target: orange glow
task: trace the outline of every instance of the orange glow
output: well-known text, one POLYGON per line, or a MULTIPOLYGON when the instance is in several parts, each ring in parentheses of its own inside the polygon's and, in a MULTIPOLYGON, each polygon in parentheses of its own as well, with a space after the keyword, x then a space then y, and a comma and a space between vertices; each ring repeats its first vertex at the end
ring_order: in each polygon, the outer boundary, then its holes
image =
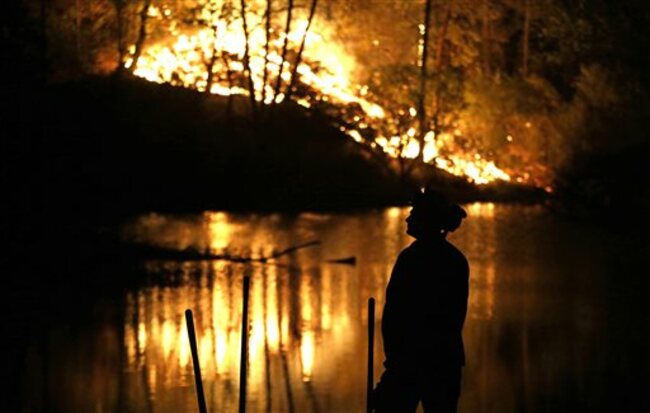
POLYGON ((249 318, 250 325, 249 348, 249 358, 251 365, 261 364, 260 362, 263 356, 265 335, 264 328, 265 324, 264 315, 262 283, 262 279, 257 277, 251 280, 249 318))
POLYGON ((134 329, 130 324, 125 327, 125 343, 127 358, 129 365, 135 365, 136 361, 137 351, 137 345, 135 337, 135 333, 134 329))
POLYGON ((314 352, 315 348, 314 331, 307 331, 303 333, 301 342, 300 351, 301 358, 302 380, 306 382, 312 381, 311 380, 313 372, 314 362, 314 352))
POLYGON ((332 299, 332 275, 330 269, 326 267, 322 269, 321 292, 322 296, 321 301, 321 326, 323 330, 329 331, 332 326, 332 307, 331 303, 332 299))
MULTIPOLYGON (((246 16, 249 28, 249 62, 256 100, 267 104, 284 101, 285 95, 282 91, 275 96, 274 81, 279 72, 285 85, 290 82, 293 62, 282 62, 281 50, 286 37, 290 49, 297 50, 304 36, 305 44, 302 63, 296 69, 301 83, 317 92, 318 96, 293 96, 297 104, 309 108, 321 100, 337 105, 341 108, 340 116, 347 126, 339 128, 352 139, 382 151, 392 157, 416 159, 422 150, 424 160, 452 174, 466 177, 471 183, 484 184, 498 180, 511 181, 511 176, 492 162, 484 159, 474 159, 474 155, 455 147, 453 138, 462 136, 462 131, 457 127, 449 139, 437 139, 433 131, 426 131, 422 149, 417 137, 417 110, 412 107, 407 110, 413 124, 406 133, 388 138, 392 133, 387 130, 387 125, 395 122, 389 110, 368 99, 368 86, 355 83, 352 76, 357 70, 357 62, 335 39, 335 33, 325 20, 316 18, 305 35, 308 24, 304 9, 293 10, 299 16, 294 20, 290 34, 276 30, 269 42, 269 53, 266 55, 266 36, 263 13, 250 10, 264 6, 253 1, 246 16), (361 110, 350 116, 346 115, 344 108, 354 104, 361 110), (368 129, 378 133, 367 141, 362 131, 368 129), (272 75, 264 86, 265 60, 267 72, 272 75)), ((148 44, 141 55, 134 70, 135 75, 153 82, 175 84, 202 91, 208 88, 208 76, 206 63, 214 55, 219 57, 231 56, 227 59, 216 58, 213 67, 213 82, 209 87, 211 93, 224 96, 235 95, 248 95, 248 90, 239 85, 229 83, 226 73, 243 74, 246 40, 243 34, 241 16, 229 19, 216 17, 210 13, 208 1, 200 11, 202 20, 211 22, 209 27, 181 30, 177 27, 167 35, 148 44)), ((214 240, 213 248, 221 248, 228 238, 217 215, 213 224, 215 233, 222 234, 214 240)), ((162 10, 152 6, 149 11, 152 20, 171 17, 172 11, 166 7, 162 10)), ((127 68, 134 64, 130 59, 124 63, 127 68)), ((136 49, 132 45, 131 54, 136 49)))
POLYGON ((278 308, 277 297, 277 267, 269 266, 266 274, 267 280, 266 297, 265 295, 266 305, 265 330, 270 352, 276 352, 279 350, 280 340, 280 336, 278 315, 277 306, 278 308))
POLYGON ((137 339, 138 347, 138 354, 144 354, 146 350, 147 340, 147 336, 145 324, 142 322, 138 324, 138 341, 137 339))
POLYGON ((466 206, 469 216, 473 217, 477 217, 494 218, 495 210, 495 203, 488 203, 476 202, 466 206))
POLYGON ((184 315, 182 312, 180 316, 182 320, 180 326, 180 330, 178 335, 179 339, 178 341, 179 353, 179 365, 184 368, 184 367, 188 366, 189 362, 190 355, 189 342, 187 330, 187 326, 184 315))
POLYGON ((226 215, 222 212, 212 212, 206 213, 208 220, 208 224, 211 235, 210 247, 212 251, 220 251, 229 245, 232 234, 234 230, 233 225, 229 223, 226 215))
MULTIPOLYGON (((213 263, 215 275, 204 289, 190 283, 173 289, 158 290, 158 303, 154 305, 153 290, 140 292, 138 301, 142 304, 137 308, 135 300, 127 301, 126 313, 149 315, 149 320, 125 319, 124 347, 127 353, 127 366, 133 371, 145 371, 151 389, 191 379, 191 355, 184 309, 193 307, 199 356, 204 381, 236 378, 239 370, 241 306, 241 277, 230 278, 225 271, 229 264, 213 263), (160 320, 158 328, 150 320, 160 320), (157 314, 152 314, 155 307, 157 314)), ((301 273, 297 294, 298 306, 293 314, 290 300, 294 299, 285 273, 281 273, 273 266, 255 267, 251 276, 249 358, 249 384, 252 391, 266 388, 266 350, 272 365, 279 365, 283 353, 298 369, 300 380, 308 382, 324 368, 328 375, 336 364, 317 365, 316 348, 322 337, 326 337, 336 355, 342 352, 354 339, 350 325, 351 321, 346 310, 348 302, 338 300, 349 295, 341 291, 350 288, 344 276, 336 279, 340 282, 334 283, 334 276, 330 269, 323 271, 320 286, 323 290, 321 299, 316 298, 311 274, 301 273), (298 330, 293 332, 293 319, 298 330)))
POLYGON ((168 359, 173 349, 173 347, 176 341, 175 333, 173 323, 168 320, 163 321, 162 336, 162 343, 163 355, 166 361, 168 359))
POLYGON ((208 328, 204 333, 198 345, 199 359, 202 372, 204 375, 213 364, 213 348, 212 331, 208 328))

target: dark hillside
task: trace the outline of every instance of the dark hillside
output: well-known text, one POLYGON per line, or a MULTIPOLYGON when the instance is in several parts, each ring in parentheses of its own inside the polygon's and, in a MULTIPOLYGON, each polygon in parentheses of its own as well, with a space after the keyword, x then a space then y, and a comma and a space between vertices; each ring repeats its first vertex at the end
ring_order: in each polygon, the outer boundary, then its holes
POLYGON ((107 211, 230 209, 333 209, 383 205, 399 202, 408 188, 385 165, 360 151, 355 143, 330 126, 326 119, 295 106, 277 108, 262 121, 254 123, 241 114, 248 110, 246 99, 233 99, 233 116, 226 117, 227 99, 163 85, 157 85, 134 79, 93 78, 52 88, 47 98, 45 120, 47 130, 39 164, 44 179, 45 199, 54 207, 107 211))

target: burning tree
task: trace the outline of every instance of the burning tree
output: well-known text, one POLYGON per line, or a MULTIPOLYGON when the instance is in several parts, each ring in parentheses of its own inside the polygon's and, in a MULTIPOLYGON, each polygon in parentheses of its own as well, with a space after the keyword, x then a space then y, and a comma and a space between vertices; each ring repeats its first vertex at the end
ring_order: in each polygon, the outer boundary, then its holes
MULTIPOLYGON (((154 82, 167 83, 225 96, 248 96, 252 113, 262 116, 274 105, 290 102, 327 113, 336 126, 372 153, 400 160, 403 170, 423 161, 478 183, 508 180, 544 186, 552 179, 550 171, 570 159, 569 152, 584 145, 576 143, 574 135, 589 140, 588 133, 575 134, 588 114, 577 86, 585 71, 581 59, 593 50, 599 33, 609 33, 606 19, 601 31, 594 28, 603 21, 596 18, 611 11, 598 1, 592 6, 569 5, 558 0, 430 0, 383 2, 364 0, 185 0, 52 0, 43 17, 50 62, 72 55, 79 65, 50 65, 59 69, 76 66, 80 71, 105 72, 111 67, 154 82)), ((22 0, 39 16, 40 0, 22 0)), ((610 79, 608 72, 600 78, 610 79)))

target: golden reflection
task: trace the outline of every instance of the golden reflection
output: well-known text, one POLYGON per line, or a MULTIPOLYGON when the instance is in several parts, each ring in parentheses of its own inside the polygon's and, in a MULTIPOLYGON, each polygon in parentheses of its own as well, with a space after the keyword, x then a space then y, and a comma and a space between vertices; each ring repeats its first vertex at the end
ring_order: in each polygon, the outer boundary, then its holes
POLYGON ((213 341, 212 337, 213 335, 211 329, 206 329, 200 341, 199 346, 199 356, 201 369, 203 374, 207 374, 211 368, 213 364, 212 356, 213 354, 212 345, 213 341))
POLYGON ((134 315, 134 302, 132 293, 128 293, 125 298, 125 318, 126 322, 124 328, 124 344, 128 366, 134 366, 136 361, 137 351, 137 343, 135 327, 133 323, 132 323, 134 315))
POLYGON ((300 292, 301 302, 300 312, 302 325, 306 328, 311 328, 312 326, 313 311, 311 303, 311 278, 307 275, 303 275, 301 278, 300 292))
POLYGON ((301 304, 300 308, 301 326, 301 335, 300 354, 302 379, 306 382, 311 381, 313 371, 314 357, 314 311, 312 302, 312 279, 310 274, 302 273, 300 280, 300 294, 301 304))
POLYGON ((125 345, 128 365, 131 366, 135 365, 136 361, 137 351, 137 347, 135 330, 132 325, 128 324, 125 327, 125 345))
POLYGON ((280 309, 280 349, 285 352, 288 348, 290 343, 289 324, 289 317, 290 309, 289 311, 288 292, 288 288, 285 283, 284 287, 280 292, 282 299, 283 297, 282 303, 283 303, 280 309))
MULTIPOLYGON (((224 215, 222 221, 241 225, 231 240, 234 248, 245 248, 268 239, 267 250, 298 244, 306 239, 322 239, 321 250, 300 251, 267 264, 246 264, 221 261, 205 263, 155 263, 146 268, 159 278, 147 277, 163 287, 145 287, 126 293, 120 359, 125 363, 120 369, 124 398, 131 411, 191 411, 195 406, 192 365, 183 311, 188 307, 194 310, 206 398, 211 411, 235 411, 237 404, 243 275, 251 276, 249 380, 250 411, 258 412, 317 411, 312 404, 318 402, 325 412, 362 410, 365 378, 366 306, 369 294, 377 299, 375 374, 381 374, 383 357, 380 320, 389 274, 399 251, 413 240, 403 233, 408 208, 389 208, 360 214, 302 214, 270 220, 263 216, 224 215), (350 255, 358 257, 356 266, 330 264, 324 260, 350 255), (153 394, 156 398, 152 409, 142 404, 153 394)), ((513 342, 507 345, 516 350, 519 338, 525 345, 530 339, 530 329, 520 334, 518 319, 526 329, 540 314, 532 311, 547 311, 554 302, 537 302, 524 282, 543 276, 537 272, 538 256, 517 256, 531 249, 519 244, 539 241, 538 237, 522 239, 528 215, 509 215, 513 207, 489 203, 465 204, 469 215, 460 229, 448 237, 469 259, 471 280, 467 322, 464 334, 470 368, 480 385, 484 373, 488 391, 490 371, 507 378, 514 374, 535 375, 520 370, 519 355, 514 361, 516 372, 500 371, 501 334, 512 335, 513 342)), ((209 245, 211 233, 204 222, 187 220, 189 237, 201 245, 209 245)))
MULTIPOLYGON (((251 329, 253 341, 267 342, 262 357, 251 357, 248 406, 251 412, 361 411, 364 401, 366 333, 364 322, 368 294, 385 290, 387 278, 399 250, 412 241, 403 232, 406 207, 401 214, 388 210, 358 214, 327 215, 328 221, 293 216, 274 221, 245 217, 250 221, 243 226, 243 234, 267 234, 276 241, 269 248, 301 243, 307 233, 323 240, 323 252, 306 254, 302 251, 273 263, 249 265, 222 261, 205 263, 150 262, 145 266, 150 284, 125 292, 122 327, 112 325, 113 308, 102 309, 98 327, 66 338, 55 331, 46 350, 58 356, 49 361, 50 378, 43 378, 43 358, 24 360, 34 388, 53 388, 66 405, 55 405, 55 411, 191 411, 197 409, 184 309, 194 309, 206 400, 211 411, 234 412, 237 408, 242 276, 251 275, 251 324, 261 335, 251 329), (349 254, 359 257, 357 266, 333 265, 322 260, 349 254), (105 327, 114 333, 104 335, 105 327)), ((478 204, 467 206, 470 215, 461 229, 449 237, 468 257, 471 269, 469 314, 464 332, 468 361, 469 391, 464 392, 465 411, 486 411, 505 400, 506 410, 527 405, 540 383, 534 379, 547 370, 547 360, 532 346, 535 336, 544 335, 548 320, 558 319, 566 329, 575 329, 574 320, 585 343, 591 343, 598 333, 591 318, 585 331, 583 310, 597 301, 573 303, 570 295, 560 297, 576 317, 567 322, 565 308, 558 308, 557 295, 545 287, 556 285, 562 275, 544 273, 544 254, 528 254, 540 241, 540 237, 525 238, 527 231, 549 222, 546 218, 528 223, 530 216, 519 213, 509 216, 513 208, 478 204), (494 376, 507 386, 494 387, 494 376)), ((178 237, 206 246, 208 226, 191 219, 177 225, 172 217, 164 220, 182 231, 178 237)), ((557 383, 564 384, 567 372, 582 375, 589 360, 579 358, 577 367, 570 364, 575 355, 573 346, 559 359, 557 383)), ((382 350, 380 329, 376 330, 376 374, 381 374, 382 350)), ((248 245, 252 237, 236 235, 240 245, 248 245)), ((377 294, 377 313, 380 317, 384 296, 377 294)), ((555 343, 563 347, 567 335, 560 332, 555 343)), ((541 210, 525 208, 524 213, 539 217, 541 210)), ((542 383, 541 398, 551 388, 542 383)))
POLYGON ((391 207, 385 210, 388 217, 393 219, 395 218, 399 218, 401 214, 402 208, 398 207, 391 207))
POLYGON ((233 223, 232 225, 228 219, 228 215, 223 212, 210 212, 205 214, 207 219, 210 235, 210 244, 209 246, 212 251, 221 251, 230 245, 232 235, 234 231, 233 223))
POLYGON ((156 364, 153 364, 147 368, 147 372, 146 376, 147 380, 147 387, 149 391, 149 395, 148 395, 150 399, 154 399, 155 394, 156 390, 157 375, 157 371, 156 364))
POLYGON ((330 330, 332 326, 332 309, 331 305, 332 297, 332 273, 330 267, 324 267, 322 271, 321 290, 321 328, 326 331, 330 330))
POLYGON ((470 318, 491 320, 494 315, 495 299, 495 290, 496 272, 494 263, 489 263, 483 267, 480 267, 474 277, 480 281, 474 287, 471 293, 469 305, 470 318))
POLYGON ((173 323, 167 319, 163 322, 161 343, 163 351, 163 355, 165 360, 169 359, 171 353, 176 340, 173 323))
MULTIPOLYGON (((229 264, 214 263, 209 266, 196 265, 202 272, 195 284, 188 275, 180 286, 138 291, 137 300, 127 294, 124 343, 129 370, 143 371, 149 395, 154 395, 157 388, 177 385, 191 375, 191 358, 184 308, 195 308, 195 321, 200 364, 204 380, 208 381, 238 377, 241 311, 241 276, 233 275, 229 264)), ((252 267, 250 296, 249 385, 251 392, 267 389, 265 381, 274 363, 280 363, 282 351, 297 359, 301 381, 310 381, 317 372, 315 368, 316 341, 322 332, 333 331, 332 345, 341 350, 350 342, 350 320, 345 302, 341 302, 334 297, 347 299, 348 282, 339 277, 340 285, 335 285, 332 270, 324 269, 322 276, 322 295, 317 299, 314 284, 314 274, 280 272, 278 267, 270 265, 252 267), (299 277, 297 296, 290 289, 291 277, 299 277), (297 325, 298 331, 292 333, 292 325, 297 325), (335 337, 344 339, 340 344, 335 337), (291 340, 295 333, 298 340, 291 340)), ((193 271, 190 266, 182 265, 183 271, 193 271)))
MULTIPOLYGON (((283 386, 271 384, 271 377, 288 374, 280 383, 296 380, 311 382, 316 377, 335 377, 341 356, 349 353, 360 339, 357 325, 367 323, 365 310, 368 295, 376 296, 379 309, 383 304, 385 287, 395 257, 410 240, 404 233, 404 219, 408 213, 408 207, 386 208, 379 218, 382 223, 378 235, 385 240, 379 244, 389 259, 373 263, 367 279, 359 278, 358 269, 319 263, 317 254, 306 255, 302 251, 288 261, 271 264, 236 264, 224 261, 174 264, 169 262, 162 267, 174 273, 180 272, 179 284, 140 290, 126 295, 124 344, 128 372, 141 371, 151 394, 164 394, 160 389, 192 383, 191 357, 184 313, 185 308, 194 309, 198 349, 203 379, 208 383, 236 384, 239 368, 242 291, 241 285, 244 274, 251 276, 249 312, 249 370, 248 383, 251 394, 264 394, 269 391, 280 391, 283 386), (319 363, 320 348, 327 348, 327 362, 319 363)), ((495 292, 498 274, 496 263, 496 206, 492 203, 474 203, 465 206, 470 215, 460 232, 452 234, 452 240, 470 253, 471 281, 469 319, 492 319, 495 315, 495 292)), ((266 227, 277 225, 277 219, 270 223, 262 217, 252 216, 249 223, 235 222, 230 214, 216 212, 204 214, 206 224, 198 227, 206 232, 207 245, 214 249, 230 247, 235 240, 245 236, 251 249, 270 250, 285 234, 276 235, 266 227)), ((323 222, 324 216, 303 214, 304 233, 313 233, 311 226, 323 222)), ((285 393, 273 397, 285 400, 285 393)))
POLYGON ((214 336, 214 357, 215 369, 218 374, 222 374, 226 372, 226 363, 228 346, 227 345, 228 341, 230 316, 230 307, 229 297, 226 293, 226 285, 224 285, 224 277, 221 271, 222 267, 216 263, 212 265, 215 272, 212 288, 212 301, 211 305, 214 336))
MULTIPOLYGON (((242 290, 241 285, 244 274, 251 276, 249 311, 249 368, 248 383, 250 394, 265 400, 271 397, 279 403, 289 403, 287 397, 296 397, 298 390, 294 389, 288 394, 286 388, 296 381, 311 382, 317 377, 335 377, 342 356, 354 349, 356 323, 363 323, 363 319, 350 312, 352 306, 365 302, 367 297, 357 298, 361 294, 354 272, 348 268, 320 264, 316 254, 307 255, 302 251, 291 258, 289 267, 282 264, 237 264, 223 261, 158 265, 150 268, 162 268, 174 274, 174 284, 163 287, 144 288, 126 296, 124 339, 126 371, 137 373, 136 380, 149 397, 166 397, 166 390, 192 384, 192 361, 184 312, 188 307, 194 311, 198 350, 205 388, 215 388, 217 399, 212 402, 221 409, 231 406, 233 386, 238 386, 240 349, 242 290), (320 364, 318 356, 321 345, 328 348, 328 362, 320 364), (270 391, 275 395, 262 396, 270 391)), ((233 234, 243 235, 260 247, 273 248, 269 240, 278 238, 267 230, 233 222, 232 216, 221 213, 204 214, 206 225, 197 227, 206 231, 208 244, 212 249, 231 243, 233 234)), ((401 221, 401 209, 394 209, 392 221, 401 221)), ((308 225, 317 225, 321 220, 307 219, 308 225)))
POLYGON ((178 336, 179 339, 177 343, 179 347, 179 365, 184 368, 188 365, 190 356, 189 342, 188 341, 186 320, 184 314, 181 313, 179 317, 181 318, 180 329, 178 336))
POLYGON ((279 321, 278 317, 279 315, 277 310, 278 306, 277 297, 277 267, 271 266, 267 269, 266 278, 265 305, 265 317, 266 322, 265 326, 266 336, 268 343, 269 350, 276 353, 279 349, 280 341, 279 321))
POLYGON ((485 203, 477 202, 465 206, 469 216, 463 225, 462 238, 463 243, 471 254, 468 258, 470 263, 470 273, 471 281, 468 314, 469 319, 492 319, 494 315, 495 304, 495 291, 497 279, 496 257, 497 253, 496 208, 494 203, 485 203))
POLYGON ((146 318, 146 314, 145 312, 146 308, 145 304, 146 298, 143 292, 138 293, 137 308, 137 316, 138 320, 137 333, 137 344, 138 356, 140 357, 145 354, 147 343, 147 331, 145 323, 146 318))
POLYGON ((468 214, 471 217, 494 218, 495 210, 495 204, 490 202, 486 203, 480 202, 476 202, 466 206, 468 214))
MULTIPOLYGON (((199 277, 197 286, 188 278, 186 283, 174 288, 143 290, 139 292, 137 300, 127 299, 126 314, 135 314, 125 319, 124 345, 127 355, 127 365, 136 370, 146 369, 147 385, 151 387, 172 385, 191 373, 191 358, 184 308, 195 308, 196 332, 201 369, 205 380, 214 380, 220 377, 237 377, 239 366, 239 331, 241 319, 241 276, 233 276, 226 264, 215 263, 203 271, 215 274, 210 278, 203 274, 199 277), (155 307, 157 314, 152 314, 155 307)), ((266 369, 265 351, 271 357, 270 362, 285 349, 299 357, 300 375, 303 380, 309 381, 314 373, 314 360, 317 326, 322 325, 329 330, 333 324, 347 319, 343 316, 333 317, 330 305, 332 301, 331 272, 325 275, 326 300, 316 306, 311 275, 294 274, 300 278, 297 313, 293 315, 288 274, 280 274, 275 266, 258 266, 252 270, 250 309, 249 364, 249 383, 251 390, 263 388, 266 369), (299 339, 297 348, 292 348, 291 327, 293 318, 298 316, 299 339)), ((183 266, 185 270, 191 271, 191 267, 183 266)))
POLYGON ((350 317, 348 311, 349 300, 350 298, 348 288, 349 277, 336 277, 338 278, 336 306, 333 310, 333 325, 332 332, 334 341, 340 346, 348 345, 348 339, 351 338, 350 334, 350 317))
POLYGON ((138 322, 138 333, 137 338, 138 354, 141 355, 145 353, 146 348, 147 336, 146 327, 144 322, 140 322, 139 324, 138 322))
POLYGON ((314 331, 306 331, 302 333, 300 349, 301 360, 302 380, 306 382, 312 381, 311 380, 313 372, 314 360, 314 352, 315 348, 314 331))
POLYGON ((249 349, 250 378, 253 383, 263 377, 262 371, 264 364, 264 342, 265 338, 264 329, 265 322, 264 318, 263 297, 262 274, 258 273, 251 279, 250 297, 249 320, 250 324, 249 349))

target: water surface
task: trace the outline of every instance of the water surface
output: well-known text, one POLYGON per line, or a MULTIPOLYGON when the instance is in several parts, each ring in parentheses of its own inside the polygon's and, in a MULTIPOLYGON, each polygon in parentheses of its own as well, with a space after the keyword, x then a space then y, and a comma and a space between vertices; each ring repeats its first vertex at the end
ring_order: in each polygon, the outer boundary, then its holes
MULTIPOLYGON (((23 402, 25 411, 114 412, 197 412, 191 358, 183 313, 188 307, 194 311, 207 404, 210 412, 235 412, 238 406, 239 352, 243 276, 251 276, 248 412, 365 412, 367 299, 375 296, 378 307, 376 325, 378 333, 386 286, 395 257, 412 240, 404 234, 406 207, 353 213, 239 214, 216 212, 180 216, 153 214, 142 215, 121 229, 125 240, 181 250, 188 248, 236 257, 266 258, 279 250, 316 239, 321 243, 264 263, 239 263, 222 260, 182 262, 151 260, 143 262, 136 282, 118 297, 97 303, 80 328, 71 329, 63 325, 50 325, 46 345, 36 345, 28 352, 26 386, 39 389, 23 402), (355 256, 357 265, 336 264, 330 261, 355 256)), ((540 206, 477 204, 466 205, 469 217, 450 238, 469 258, 471 275, 469 307, 464 333, 468 363, 464 371, 460 412, 644 411, 647 403, 639 392, 648 372, 648 315, 643 303, 647 281, 631 271, 649 252, 644 241, 556 218, 540 206)), ((375 341, 375 378, 382 372, 382 341, 379 333, 375 341)))

